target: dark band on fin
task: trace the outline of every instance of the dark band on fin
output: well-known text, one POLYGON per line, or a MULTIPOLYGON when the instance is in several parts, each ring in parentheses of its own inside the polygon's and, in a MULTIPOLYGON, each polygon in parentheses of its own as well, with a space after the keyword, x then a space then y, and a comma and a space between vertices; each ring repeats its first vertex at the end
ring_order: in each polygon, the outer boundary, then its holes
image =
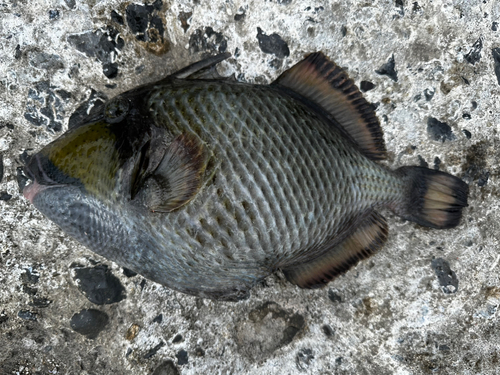
POLYGON ((455 227, 459 224, 462 214, 462 209, 467 206, 468 194, 469 189, 467 184, 459 178, 443 172, 421 167, 413 167, 409 166, 399 168, 396 172, 406 180, 407 186, 407 191, 403 202, 398 206, 394 208, 394 211, 404 218, 420 225, 440 229, 446 229, 455 227))
POLYGON ((361 260, 367 258, 379 250, 383 246, 387 239, 388 233, 388 227, 384 217, 372 210, 367 217, 355 231, 341 243, 329 249, 321 256, 308 263, 292 268, 283 270, 286 278, 292 283, 302 288, 318 288, 325 285, 337 276, 345 272, 355 265, 361 260))
POLYGON ((194 198, 201 186, 202 177, 207 165, 208 157, 206 150, 204 146, 197 136, 190 134, 181 134, 175 138, 165 151, 165 155, 159 164, 157 169, 146 179, 140 193, 141 197, 145 204, 151 211, 164 212, 170 212, 184 205, 194 198))
POLYGON ((344 70, 331 61, 320 52, 312 54, 283 73, 274 83, 284 86, 307 98, 320 106, 336 120, 357 144, 364 154, 374 160, 386 159, 386 150, 381 127, 374 110, 362 95, 360 91, 344 70))

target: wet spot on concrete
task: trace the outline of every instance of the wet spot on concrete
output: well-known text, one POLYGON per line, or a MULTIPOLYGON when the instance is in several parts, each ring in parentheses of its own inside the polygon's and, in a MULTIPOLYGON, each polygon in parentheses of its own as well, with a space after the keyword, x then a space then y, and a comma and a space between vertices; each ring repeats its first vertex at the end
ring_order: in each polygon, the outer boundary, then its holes
POLYGON ((326 336, 330 338, 333 337, 335 332, 333 328, 329 325, 323 325, 322 328, 322 330, 325 335, 326 336))
POLYGON ((150 4, 129 4, 126 9, 126 20, 129 28, 135 36, 137 41, 142 42, 145 48, 154 54, 161 55, 167 52, 170 48, 170 44, 165 34, 164 17, 161 11, 164 3, 160 0, 158 0, 150 4))
POLYGON ((126 298, 124 288, 120 282, 105 265, 99 265, 94 267, 78 267, 73 270, 75 274, 74 279, 77 284, 78 288, 87 298, 91 302, 98 305, 109 304, 115 303, 121 301, 126 298))
POLYGON ((39 277, 40 277, 37 271, 33 268, 25 268, 25 272, 21 274, 21 281, 26 284, 37 284, 39 281, 39 277))
POLYGON ((403 17, 404 15, 404 4, 403 0, 395 0, 395 5, 400 16, 403 17))
POLYGON ((24 118, 34 125, 38 127, 42 126, 53 132, 58 132, 62 130, 64 119, 66 113, 65 108, 65 104, 70 97, 69 93, 52 85, 47 81, 42 81, 37 83, 28 90, 28 98, 26 104, 26 109, 24 114, 24 118))
POLYGON ((467 151, 466 158, 466 162, 460 167, 465 171, 462 176, 465 182, 470 183, 476 182, 480 187, 486 185, 488 181, 490 175, 489 168, 486 162, 489 149, 489 144, 483 141, 475 144, 470 147, 467 151))
POLYGON ((38 69, 50 70, 54 70, 63 69, 64 65, 59 55, 50 54, 43 52, 33 53, 35 52, 29 52, 28 55, 29 64, 38 69))
POLYGON ((456 293, 458 289, 458 279, 454 271, 451 270, 449 263, 445 260, 441 258, 436 258, 431 261, 431 265, 434 270, 440 284, 442 291, 446 294, 456 293))
POLYGON ((435 94, 435 88, 428 88, 424 90, 424 94, 426 101, 431 101, 435 94))
POLYGON ((124 267, 123 269, 123 273, 126 277, 131 278, 129 277, 133 277, 137 275, 137 273, 129 269, 124 267))
POLYGON ((0 129, 4 128, 2 127, 6 127, 11 130, 15 129, 14 128, 14 125, 10 123, 7 123, 0 121, 0 129))
POLYGON ((216 32, 213 28, 209 27, 204 28, 196 29, 190 37, 189 46, 191 53, 204 52, 213 52, 222 53, 227 50, 227 40, 221 32, 216 32))
POLYGON ((175 355, 178 361, 177 363, 181 366, 184 365, 188 363, 188 353, 184 350, 182 349, 175 354, 175 355))
POLYGON ((328 298, 334 303, 341 303, 343 300, 343 298, 340 292, 336 290, 332 289, 329 289, 328 294, 328 298))
POLYGON ((297 368, 301 371, 305 371, 309 368, 312 363, 314 359, 314 355, 312 349, 306 348, 299 350, 296 357, 296 362, 297 368))
POLYGON ((38 308, 47 308, 52 302, 52 301, 46 298, 42 297, 35 297, 27 304, 30 306, 38 308))
POLYGON ((497 78, 497 81, 500 86, 500 48, 495 48, 493 49, 492 50, 492 54, 494 62, 494 71, 497 78))
POLYGON ((76 6, 76 0, 64 0, 64 1, 66 4, 70 9, 74 9, 76 6))
POLYGON ((89 98, 82 103, 73 113, 70 117, 68 124, 68 128, 71 129, 77 126, 81 125, 85 123, 92 117, 96 115, 102 108, 104 104, 108 99, 106 95, 91 88, 91 92, 89 98))
POLYGON ((172 342, 173 344, 178 343, 184 340, 183 339, 183 338, 181 334, 176 335, 173 339, 172 342))
POLYGON ((347 34, 347 27, 344 25, 342 25, 341 28, 341 33, 344 38, 347 34))
POLYGON ((159 341, 161 342, 155 346, 146 352, 146 353, 143 357, 144 359, 148 359, 154 356, 165 344, 163 341, 159 341))
POLYGON ((120 25, 124 25, 124 19, 122 15, 117 12, 115 11, 117 10, 112 10, 110 14, 112 20, 120 25))
POLYGON ((428 164, 426 160, 420 155, 418 155, 419 165, 420 167, 424 167, 427 168, 428 166, 428 164))
POLYGON ((154 371, 152 375, 179 375, 179 371, 175 365, 171 360, 167 360, 157 367, 154 371))
POLYGON ((123 39, 119 36, 119 32, 115 29, 111 27, 88 32, 81 34, 72 34, 67 37, 67 41, 75 48, 89 57, 96 57, 103 65, 103 73, 109 78, 115 78, 117 73, 110 71, 110 66, 115 66, 117 70, 116 57, 121 49, 122 50, 125 44, 123 39))
POLYGON ((196 356, 201 357, 203 357, 205 354, 205 350, 199 346, 198 345, 195 349, 195 352, 196 356))
POLYGON ((0 195, 0 200, 3 201, 7 201, 11 199, 12 197, 12 195, 11 195, 6 192, 1 192, 0 195))
POLYGON ((3 156, 4 155, 0 154, 0 183, 2 182, 4 174, 4 169, 3 156))
POLYGON ((20 310, 18 313, 18 317, 24 320, 35 321, 37 321, 37 314, 38 313, 27 310, 20 310))
POLYGON ((279 58, 283 58, 289 56, 290 52, 287 43, 282 39, 280 35, 274 33, 270 35, 266 35, 259 26, 257 29, 257 37, 260 49, 265 53, 269 54, 273 54, 279 58))
POLYGON ((273 302, 268 302, 256 308, 249 313, 247 319, 242 319, 236 327, 235 338, 239 352, 243 355, 253 360, 263 360, 269 357, 278 349, 289 344, 294 338, 303 328, 305 324, 305 320, 303 316, 299 314, 284 310, 280 306, 273 302))
POLYGON ((188 23, 193 13, 191 12, 180 12, 178 16, 178 20, 181 22, 181 26, 184 31, 185 34, 191 25, 188 23))
POLYGON ((85 336, 90 339, 95 339, 104 328, 105 328, 109 321, 109 318, 107 314, 98 310, 92 309, 84 309, 79 312, 73 315, 70 321, 70 327, 76 332, 85 336))
POLYGON ((395 68, 396 64, 395 62, 394 55, 392 55, 387 62, 387 63, 383 64, 378 70, 375 70, 376 74, 383 75, 387 76, 396 82, 398 81, 397 72, 395 68))
POLYGON ((246 10, 242 7, 240 7, 236 14, 234 16, 234 20, 237 22, 244 20, 246 16, 246 10))
POLYGON ((5 314, 5 311, 2 311, 2 313, 0 313, 0 324, 2 324, 8 321, 9 317, 5 314))
POLYGON ((17 167, 16 170, 16 178, 18 185, 20 194, 23 190, 27 183, 29 179, 29 178, 24 175, 23 167, 17 167))
POLYGON ((469 51, 465 56, 465 58, 469 63, 474 65, 476 63, 480 61, 481 57, 481 52, 483 45, 482 39, 480 37, 473 45, 469 51))
POLYGON ((453 133, 451 127, 447 123, 441 122, 435 118, 429 116, 427 123, 427 131, 430 136, 433 140, 443 142, 447 140, 451 141, 455 139, 455 135, 453 133))
POLYGON ((371 82, 367 81, 361 81, 360 84, 360 88, 362 92, 366 92, 375 88, 377 86, 371 82))
POLYGON ((440 158, 436 156, 434 159, 434 170, 439 170, 440 166, 442 162, 440 158))
POLYGON ((59 10, 49 10, 48 15, 49 13, 49 19, 52 20, 58 20, 60 18, 60 14, 59 10))

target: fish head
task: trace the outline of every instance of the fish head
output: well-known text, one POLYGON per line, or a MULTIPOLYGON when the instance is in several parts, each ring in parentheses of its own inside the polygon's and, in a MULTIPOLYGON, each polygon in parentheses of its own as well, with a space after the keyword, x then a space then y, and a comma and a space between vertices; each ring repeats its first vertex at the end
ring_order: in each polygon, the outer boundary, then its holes
POLYGON ((24 196, 42 213, 65 230, 70 225, 82 226, 77 221, 84 221, 99 207, 107 207, 110 213, 113 207, 132 207, 137 210, 147 209, 136 197, 144 183, 145 178, 155 170, 162 159, 169 140, 168 130, 157 127, 146 109, 144 95, 139 94, 134 95, 126 94, 113 98, 96 110, 93 114, 33 155, 28 159, 24 168, 26 175, 33 181, 23 189, 24 196))

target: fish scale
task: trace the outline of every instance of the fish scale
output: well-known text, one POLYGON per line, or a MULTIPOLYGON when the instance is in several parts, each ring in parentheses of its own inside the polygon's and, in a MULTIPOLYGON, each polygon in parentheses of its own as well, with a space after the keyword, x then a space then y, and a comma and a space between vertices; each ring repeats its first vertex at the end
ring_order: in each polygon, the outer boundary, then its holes
MULTIPOLYGON (((351 151, 332 126, 328 126, 313 113, 297 113, 307 111, 305 107, 289 108, 298 104, 275 90, 260 87, 218 82, 211 84, 191 83, 190 88, 159 87, 150 95, 149 104, 154 117, 175 132, 194 132, 206 143, 220 163, 214 183, 229 199, 229 206, 209 205, 200 210, 196 204, 189 207, 182 213, 188 217, 204 218, 207 224, 212 216, 224 217, 224 221, 219 226, 196 224, 197 231, 208 233, 199 248, 219 247, 218 233, 232 244, 232 258, 272 268, 283 267, 282 260, 299 261, 307 250, 343 228, 347 218, 377 203, 395 199, 368 183, 361 192, 362 197, 342 193, 356 182, 353 171, 373 170, 387 181, 388 172, 364 157, 351 145, 351 151), (261 220, 254 220, 251 227, 242 228, 240 221, 248 222, 248 214, 240 211, 241 201, 248 201, 261 220), (252 139, 244 143, 235 134, 250 134, 252 139), (274 265, 264 262, 269 256, 274 253, 274 265), (231 102, 232 106, 220 104, 222 100, 231 102), (336 162, 342 157, 343 164, 336 162), (247 186, 254 186, 251 192, 247 186), (186 97, 194 98, 187 102, 186 97)), ((211 190, 206 187, 197 195, 197 201, 221 199, 210 194, 211 190)), ((358 176, 369 175, 357 172, 358 176)))

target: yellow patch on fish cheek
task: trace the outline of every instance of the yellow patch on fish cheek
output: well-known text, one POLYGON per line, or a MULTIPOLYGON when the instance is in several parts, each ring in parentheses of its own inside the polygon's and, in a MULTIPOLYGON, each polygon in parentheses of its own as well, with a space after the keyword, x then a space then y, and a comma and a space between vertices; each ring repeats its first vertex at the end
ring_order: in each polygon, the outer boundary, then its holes
POLYGON ((82 183, 87 191, 96 194, 109 194, 115 187, 115 178, 118 167, 118 153, 115 147, 115 139, 114 135, 108 128, 106 124, 97 123, 88 127, 83 127, 76 130, 66 137, 61 139, 48 147, 47 152, 49 158, 54 165, 62 172, 70 177, 79 179, 82 183))

